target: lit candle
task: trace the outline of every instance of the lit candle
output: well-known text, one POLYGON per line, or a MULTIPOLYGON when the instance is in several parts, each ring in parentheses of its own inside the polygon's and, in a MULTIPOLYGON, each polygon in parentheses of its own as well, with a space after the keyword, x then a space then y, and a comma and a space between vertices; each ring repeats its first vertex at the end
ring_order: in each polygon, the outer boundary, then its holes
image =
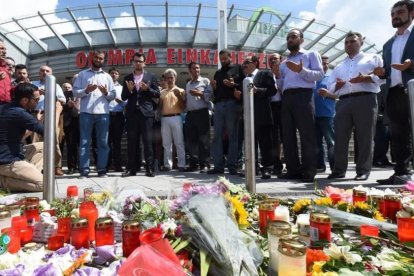
POLYGON ((88 249, 89 247, 89 239, 88 232, 89 234, 88 227, 88 220, 83 218, 79 218, 81 219, 75 219, 71 221, 71 244, 77 249, 84 248, 88 249))
POLYGON ((64 236, 58 235, 54 235, 56 236, 49 237, 48 240, 48 250, 54 251, 63 247, 64 243, 64 236))
POLYGON ((279 220, 288 222, 290 221, 289 210, 287 206, 285 206, 279 205, 281 206, 277 206, 274 212, 275 212, 275 220, 279 220))
POLYGON ((310 216, 310 237, 311 245, 314 246, 318 246, 322 247, 322 244, 326 243, 330 243, 331 237, 331 229, 330 218, 327 214, 317 213, 312 213, 310 216))
POLYGON ((141 245, 148 244, 152 243, 159 240, 163 238, 163 233, 162 229, 158 228, 152 228, 147 230, 146 230, 140 234, 139 238, 140 242, 141 245))
POLYGON ((397 220, 397 230, 399 241, 403 243, 404 242, 413 242, 414 240, 414 219, 412 218, 406 217, 408 218, 402 218, 398 217, 397 220))
POLYGON ((353 204, 355 204, 357 202, 365 202, 367 199, 367 195, 365 191, 353 190, 353 196, 352 201, 353 199, 353 204))
POLYGON ((259 203, 259 225, 260 233, 264 235, 267 231, 267 226, 269 221, 271 221, 275 220, 275 215, 274 211, 275 209, 274 204, 264 201, 259 203))
POLYGON ((114 223, 111 217, 104 217, 96 220, 95 227, 95 240, 96 246, 109 245, 113 245, 114 243, 114 223))
POLYGON ((128 220, 123 222, 122 227, 122 243, 123 255, 124 257, 128 257, 140 244, 139 236, 141 232, 141 227, 139 221, 128 220))
POLYGON ((94 242, 95 238, 95 221, 97 220, 98 216, 98 211, 93 201, 85 201, 80 204, 79 213, 80 211, 80 216, 81 218, 85 218, 88 220, 89 236, 89 240, 94 242))
POLYGON ((277 274, 278 268, 278 255, 279 239, 286 236, 291 234, 291 227, 288 222, 284 221, 274 220, 276 221, 269 222, 268 229, 268 238, 269 258, 269 263, 270 275, 277 274))
POLYGON ((290 240, 280 239, 279 244, 279 265, 278 276, 306 276, 306 244, 300 241, 296 240, 290 240))
POLYGON ((71 186, 68 186, 67 189, 67 198, 77 200, 78 198, 78 187, 75 185, 71 186))
POLYGON ((399 196, 397 195, 385 195, 384 197, 384 201, 386 213, 386 217, 392 221, 392 222, 396 222, 396 216, 397 212, 401 210, 402 206, 401 205, 401 201, 399 196))

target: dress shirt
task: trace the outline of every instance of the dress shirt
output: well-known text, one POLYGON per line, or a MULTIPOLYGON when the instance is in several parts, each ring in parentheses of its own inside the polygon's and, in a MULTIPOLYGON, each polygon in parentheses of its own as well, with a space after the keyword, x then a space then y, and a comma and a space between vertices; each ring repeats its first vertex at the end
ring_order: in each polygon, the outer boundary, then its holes
POLYGON ((38 122, 34 117, 23 108, 16 104, 12 103, 0 106, 0 164, 9 164, 15 161, 25 160, 25 158, 21 141, 27 129, 28 130, 33 131, 43 136, 44 129, 43 125, 38 122))
MULTIPOLYGON (((66 98, 64 94, 62 89, 61 89, 60 85, 56 84, 56 97, 60 102, 64 103, 66 102, 66 98)), ((44 95, 41 95, 38 103, 36 107, 36 110, 44 110, 44 108, 45 100, 44 95)), ((45 83, 40 80, 36 80, 38 81, 34 81, 31 83, 39 88, 45 89, 45 83)))
MULTIPOLYGON (((392 46, 391 59, 391 63, 394 64, 399 64, 403 63, 402 58, 403 52, 409 37, 411 33, 414 26, 413 22, 404 32, 402 35, 398 35, 398 33, 395 34, 395 37, 392 46)), ((391 82, 390 87, 393 87, 399 84, 403 84, 401 71, 393 68, 391 66, 391 82)))
POLYGON ((164 115, 179 114, 183 112, 185 103, 185 93, 184 89, 182 89, 176 86, 175 85, 172 89, 167 88, 161 91, 160 99, 159 103, 161 110, 161 115, 164 115), (180 90, 180 95, 177 97, 173 91, 173 90, 177 88, 180 90))
POLYGON ((197 80, 196 81, 190 80, 186 85, 186 111, 192 111, 210 107, 209 106, 209 103, 212 92, 212 88, 210 85, 210 79, 199 76, 197 80), (203 97, 198 96, 194 96, 190 94, 190 90, 194 90, 192 89, 197 89, 203 92, 203 97))
POLYGON ((271 97, 271 102, 280 102, 281 100, 281 94, 279 90, 280 87, 282 87, 282 80, 281 78, 277 79, 274 73, 273 76, 273 77, 275 81, 275 85, 278 90, 278 92, 274 95, 271 97))
POLYGON ((378 93, 380 90, 380 85, 384 83, 385 81, 376 76, 372 74, 374 68, 379 67, 383 67, 383 60, 379 55, 360 52, 355 56, 351 59, 350 57, 346 57, 344 61, 335 67, 332 73, 329 78, 328 83, 328 87, 330 92, 340 96, 356 92, 369 92, 378 93), (350 83, 349 80, 358 76, 360 73, 364 75, 370 75, 373 82, 367 83, 368 82, 358 83, 350 83), (338 79, 345 81, 344 85, 340 90, 335 91, 336 80, 338 79))
POLYGON ((289 89, 300 88, 309 88, 313 89, 315 85, 315 82, 322 79, 324 75, 322 64, 322 60, 320 56, 317 52, 301 49, 294 55, 289 55, 286 60, 281 63, 280 67, 281 75, 283 80, 283 84, 282 91, 289 89), (298 73, 291 70, 286 66, 286 61, 291 61, 299 64, 303 59, 303 66, 302 70, 298 73))
POLYGON ((0 81, 0 103, 3 102, 7 103, 11 101, 11 79, 10 75, 9 70, 4 60, 0 60, 0 72, 5 72, 5 78, 1 80, 0 81))
POLYGON ((98 71, 95 71, 90 68, 81 71, 76 79, 74 84, 73 91, 75 97, 81 98, 80 109, 80 113, 99 114, 109 114, 109 102, 115 98, 115 87, 111 76, 100 68, 98 71), (93 91, 89 93, 85 92, 88 84, 106 85, 108 93, 106 96, 101 93, 98 87, 93 91))
POLYGON ((126 105, 126 101, 119 103, 115 100, 116 99, 122 100, 121 98, 122 90, 123 86, 117 82, 115 83, 114 84, 116 92, 115 98, 115 99, 111 101, 109 104, 109 111, 112 112, 123 112, 126 105))

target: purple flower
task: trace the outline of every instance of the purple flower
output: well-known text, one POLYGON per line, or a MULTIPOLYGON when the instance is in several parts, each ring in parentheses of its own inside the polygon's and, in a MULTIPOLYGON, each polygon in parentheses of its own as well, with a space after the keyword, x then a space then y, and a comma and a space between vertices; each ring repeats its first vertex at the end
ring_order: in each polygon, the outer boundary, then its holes
POLYGON ((32 275, 37 276, 42 276, 46 275, 51 276, 58 276, 62 275, 62 272, 60 270, 53 266, 53 263, 49 263, 44 265, 43 265, 36 268, 33 273, 32 275))
POLYGON ((7 269, 3 270, 0 271, 0 276, 19 276, 23 274, 23 272, 25 269, 24 265, 20 264, 15 267, 16 268, 11 269, 7 269))
POLYGON ((101 274, 100 270, 96 268, 92 267, 83 267, 78 269, 72 274, 75 276, 100 276, 101 274))

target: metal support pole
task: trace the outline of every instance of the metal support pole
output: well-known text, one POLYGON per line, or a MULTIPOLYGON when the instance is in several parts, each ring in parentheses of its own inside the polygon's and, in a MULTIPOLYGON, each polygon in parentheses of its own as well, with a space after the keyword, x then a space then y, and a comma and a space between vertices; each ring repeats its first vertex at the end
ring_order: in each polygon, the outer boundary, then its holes
POLYGON ((253 91, 253 77, 246 77, 243 81, 243 99, 244 121, 244 146, 245 168, 245 174, 246 186, 248 191, 254 193, 256 192, 256 182, 255 149, 255 137, 254 120, 253 91))
POLYGON ((54 76, 50 75, 46 76, 45 95, 44 93, 45 103, 44 109, 45 113, 45 118, 44 123, 45 127, 44 136, 44 147, 43 170, 43 179, 44 185, 43 198, 49 202, 53 200, 55 196, 55 161, 56 139, 56 80, 54 76))
POLYGON ((414 79, 411 79, 407 84, 409 98, 410 114, 411 132, 411 145, 412 147, 411 156, 412 160, 414 156, 414 114, 414 79))
MULTIPOLYGON (((219 52, 223 49, 227 48, 227 0, 217 0, 217 30, 218 37, 217 42, 217 51, 219 52)), ((220 61, 218 64, 218 68, 220 69, 221 65, 220 61)))

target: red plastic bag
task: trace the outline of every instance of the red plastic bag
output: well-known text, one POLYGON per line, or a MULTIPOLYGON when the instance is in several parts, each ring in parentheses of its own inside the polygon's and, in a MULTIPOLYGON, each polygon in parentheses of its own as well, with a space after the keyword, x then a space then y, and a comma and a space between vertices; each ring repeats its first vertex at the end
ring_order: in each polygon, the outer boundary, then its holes
POLYGON ((117 275, 122 276, 164 276, 168 272, 168 276, 183 276, 187 275, 180 266, 180 262, 166 238, 147 245, 143 245, 134 250, 122 265, 118 271, 117 275))

